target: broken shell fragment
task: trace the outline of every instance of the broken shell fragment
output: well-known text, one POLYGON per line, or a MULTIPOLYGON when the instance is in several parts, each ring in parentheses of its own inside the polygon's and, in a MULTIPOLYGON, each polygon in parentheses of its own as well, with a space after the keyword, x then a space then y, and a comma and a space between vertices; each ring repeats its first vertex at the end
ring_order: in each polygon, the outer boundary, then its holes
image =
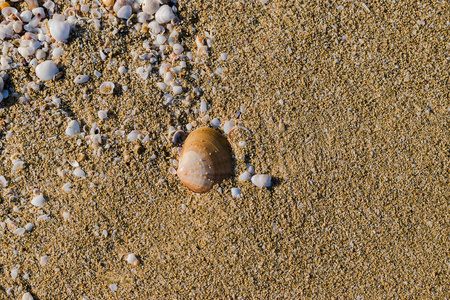
POLYGON ((189 134, 185 142, 180 155, 179 164, 177 175, 186 187, 195 192, 200 193, 208 192, 212 188, 214 184, 220 183, 224 179, 229 176, 232 169, 232 164, 231 147, 227 139, 218 132, 213 129, 206 127, 202 127, 189 134))
POLYGON ((36 74, 36 75, 40 80, 45 81, 52 80, 55 75, 59 72, 59 70, 54 62, 50 60, 47 60, 37 65, 35 70, 36 74))
POLYGON ((255 175, 251 177, 251 179, 252 183, 258 187, 270 187, 271 185, 271 177, 270 175, 262 174, 258 174, 260 175, 255 175))

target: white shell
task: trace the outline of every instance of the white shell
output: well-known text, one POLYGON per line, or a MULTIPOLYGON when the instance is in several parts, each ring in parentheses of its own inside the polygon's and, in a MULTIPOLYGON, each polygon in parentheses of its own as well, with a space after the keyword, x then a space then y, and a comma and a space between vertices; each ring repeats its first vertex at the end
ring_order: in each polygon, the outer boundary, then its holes
POLYGON ((103 94, 112 94, 114 90, 115 86, 114 83, 108 81, 103 83, 102 83, 100 87, 100 92, 103 94))
POLYGON ((74 120, 70 121, 67 128, 66 129, 65 133, 70 137, 74 136, 75 135, 80 132, 80 128, 78 122, 74 120))
POLYGON ((144 0, 142 8, 143 12, 144 12, 149 15, 151 15, 155 14, 158 10, 160 6, 160 2, 159 4, 158 0, 144 0))
POLYGON ((150 30, 152 34, 156 35, 160 33, 161 32, 161 28, 158 22, 154 21, 153 21, 149 23, 148 27, 150 30))
POLYGON ((238 181, 246 181, 251 179, 252 175, 247 171, 243 172, 242 174, 240 174, 238 179, 240 180, 238 181))
POLYGON ((22 296, 22 300, 34 300, 33 296, 28 292, 26 293, 22 296))
POLYGON ((68 39, 70 32, 70 26, 68 22, 62 22, 58 20, 54 19, 48 20, 48 24, 50 31, 51 36, 57 41, 65 41, 68 39))
POLYGON ((4 176, 0 176, 0 179, 1 187, 3 187, 3 188, 7 186, 8 183, 5 177, 4 176))
POLYGON ((36 75, 40 80, 45 81, 52 80, 55 74, 56 75, 59 71, 59 70, 54 62, 50 60, 47 60, 37 65, 35 70, 36 74, 36 75))
POLYGON ((178 44, 174 44, 173 47, 173 52, 177 55, 181 54, 183 51, 184 50, 183 46, 177 43, 178 44))
POLYGON ((123 19, 127 19, 131 16, 132 12, 132 7, 129 5, 125 5, 119 9, 117 13, 117 17, 123 19))
POLYGON ((99 110, 98 113, 98 117, 103 120, 107 120, 107 118, 108 120, 107 111, 103 110, 99 110))
POLYGON ((232 120, 225 122, 223 127, 225 134, 227 134, 231 131, 234 126, 234 121, 232 120))
POLYGON ((37 207, 38 207, 42 206, 45 202, 46 201, 42 194, 40 194, 32 198, 31 203, 33 205, 37 207))
POLYGON ((260 175, 253 175, 251 179, 252 183, 258 187, 270 187, 271 185, 271 177, 268 175, 262 174, 258 174, 260 175))
POLYGON ((81 169, 80 168, 76 168, 73 172, 73 175, 77 177, 81 177, 85 176, 85 172, 81 169))
POLYGON ((22 12, 21 11, 20 17, 22 21, 26 23, 30 22, 33 16, 32 12, 30 10, 26 10, 22 12))
POLYGON ((210 123, 213 127, 217 129, 219 126, 220 128, 220 120, 217 118, 215 118, 211 120, 210 123))
POLYGON ((79 84, 81 84, 87 82, 89 80, 89 76, 87 75, 79 75, 75 77, 74 82, 74 83, 79 84))
POLYGON ((127 255, 127 259, 126 259, 129 264, 134 264, 137 259, 134 253, 131 253, 127 255))
POLYGON ((139 131, 135 130, 132 131, 128 134, 127 139, 131 142, 132 142, 137 138, 139 137, 140 133, 139 131))
POLYGON ((155 21, 160 24, 164 24, 169 22, 175 18, 175 15, 171 7, 167 5, 162 5, 158 10, 155 15, 155 21))

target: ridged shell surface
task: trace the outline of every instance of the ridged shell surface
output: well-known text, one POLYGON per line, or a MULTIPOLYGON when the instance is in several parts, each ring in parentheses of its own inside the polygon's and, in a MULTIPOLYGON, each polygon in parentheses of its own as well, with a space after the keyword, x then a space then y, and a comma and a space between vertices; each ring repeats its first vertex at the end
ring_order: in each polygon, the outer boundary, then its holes
POLYGON ((203 127, 192 132, 186 139, 180 154, 179 165, 177 175, 186 187, 195 192, 200 193, 206 193, 212 188, 214 184, 219 183, 229 175, 232 169, 232 164, 231 147, 227 139, 218 132, 213 129, 207 127, 203 127))

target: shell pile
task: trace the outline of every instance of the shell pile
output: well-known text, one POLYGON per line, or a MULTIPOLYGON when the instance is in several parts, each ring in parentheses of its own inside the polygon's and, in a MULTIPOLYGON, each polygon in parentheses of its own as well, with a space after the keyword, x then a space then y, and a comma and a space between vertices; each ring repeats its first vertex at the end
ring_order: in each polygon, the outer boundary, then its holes
POLYGON ((183 184, 191 190, 198 193, 203 193, 207 192, 212 188, 214 184, 220 183, 224 179, 229 176, 232 169, 232 157, 228 140, 215 130, 207 127, 203 127, 192 132, 187 138, 182 149, 180 156, 179 166, 177 174, 183 184))

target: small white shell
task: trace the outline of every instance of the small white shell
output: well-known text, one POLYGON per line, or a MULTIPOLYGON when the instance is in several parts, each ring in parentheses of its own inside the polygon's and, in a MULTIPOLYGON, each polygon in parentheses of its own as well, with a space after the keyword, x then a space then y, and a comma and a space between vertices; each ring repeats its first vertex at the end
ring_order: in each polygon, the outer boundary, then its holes
POLYGON ((251 179, 252 175, 247 171, 243 172, 242 174, 240 174, 238 179, 240 180, 238 181, 246 181, 251 179))
POLYGON ((115 86, 114 83, 108 81, 103 83, 102 83, 100 87, 100 92, 103 94, 112 94, 114 90, 115 86))
POLYGON ((85 176, 85 172, 81 169, 80 168, 76 168, 73 172, 73 175, 77 177, 81 177, 85 176))
POLYGON ((182 53, 184 49, 182 45, 177 43, 178 44, 174 44, 173 47, 173 52, 177 55, 181 54, 182 53))
POLYGON ((5 177, 4 176, 0 176, 0 179, 1 187, 3 187, 3 188, 7 186, 8 183, 5 177))
POLYGON ((251 179, 252 183, 258 187, 270 187, 271 185, 271 179, 270 175, 262 174, 258 174, 260 175, 253 175, 251 179))
POLYGON ((117 13, 117 17, 123 19, 127 19, 131 16, 132 12, 132 7, 129 5, 125 5, 119 9, 117 13))
POLYGON ((146 68, 142 67, 139 67, 136 71, 136 72, 141 78, 145 80, 146 79, 148 78, 149 73, 146 68))
POLYGON ((153 21, 149 23, 148 27, 150 30, 152 34, 156 35, 160 33, 161 31, 161 27, 158 22, 154 21, 153 21))
POLYGON ((99 110, 98 113, 98 117, 103 120, 107 120, 107 118, 108 120, 107 111, 103 110, 99 110))
POLYGON ((67 22, 62 22, 58 20, 54 19, 48 20, 48 24, 50 31, 51 36, 57 41, 65 41, 68 39, 70 32, 70 24, 67 22))
POLYGON ((80 130, 79 123, 75 120, 71 120, 73 121, 70 121, 67 128, 66 129, 65 133, 70 137, 74 136, 75 135, 80 132, 80 130))
POLYGON ((134 253, 129 253, 131 254, 128 254, 126 259, 129 264, 136 265, 138 260, 137 259, 134 253))
POLYGON ((234 121, 232 120, 225 122, 223 127, 225 134, 227 134, 231 131, 234 126, 234 121))
POLYGON ((220 127, 220 120, 217 118, 215 118, 211 120, 210 123, 213 127, 217 129, 218 128, 220 127))
POLYGON ((89 76, 87 75, 77 75, 74 80, 74 83, 79 84, 81 84, 87 82, 89 80, 89 76))
POLYGON ((39 207, 43 205, 46 201, 44 197, 43 198, 43 194, 40 194, 32 198, 31 203, 33 205, 37 207, 39 207))
POLYGON ((131 142, 132 142, 137 138, 139 137, 140 133, 139 131, 135 130, 132 131, 128 134, 127 139, 131 142))
POLYGON ((72 189, 72 183, 68 182, 66 183, 62 186, 62 189, 66 192, 70 192, 72 189))
POLYGON ((159 4, 158 0, 144 0, 143 4, 142 5, 142 9, 146 14, 151 15, 155 14, 158 10, 160 6, 160 2, 159 4))
POLYGON ((158 10, 155 15, 155 21, 160 24, 164 24, 169 22, 175 19, 175 15, 171 7, 167 5, 162 5, 158 10))
POLYGON ((27 292, 22 296, 22 300, 34 300, 33 296, 28 292, 27 292))
POLYGON ((26 10, 22 12, 21 11, 20 17, 22 21, 26 23, 30 22, 33 16, 32 12, 30 10, 26 10))
POLYGON ((40 80, 45 81, 52 80, 55 74, 56 75, 59 71, 59 70, 54 62, 50 60, 47 60, 37 65, 35 70, 36 74, 36 75, 40 80))
POLYGON ((176 85, 175 85, 171 88, 173 89, 173 93, 174 95, 178 95, 182 93, 183 91, 183 90, 182 86, 176 85))

